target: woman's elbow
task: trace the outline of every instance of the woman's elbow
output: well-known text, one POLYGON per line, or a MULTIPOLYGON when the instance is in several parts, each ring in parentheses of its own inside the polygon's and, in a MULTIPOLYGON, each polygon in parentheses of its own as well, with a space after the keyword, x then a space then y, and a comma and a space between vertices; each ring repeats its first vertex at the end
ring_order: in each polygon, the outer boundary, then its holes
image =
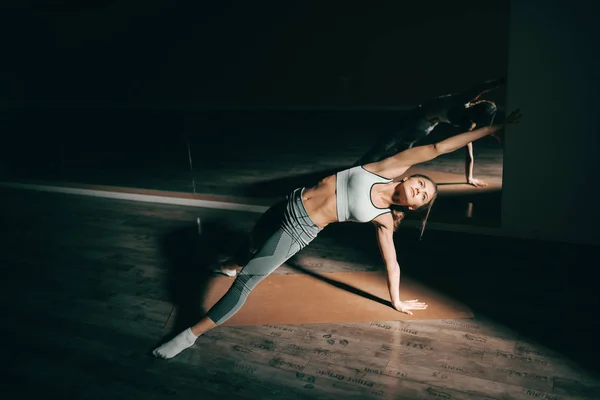
POLYGON ((441 142, 437 142, 439 143, 434 143, 430 145, 434 156, 433 158, 435 158, 440 155, 444 154, 447 152, 443 143, 441 142))

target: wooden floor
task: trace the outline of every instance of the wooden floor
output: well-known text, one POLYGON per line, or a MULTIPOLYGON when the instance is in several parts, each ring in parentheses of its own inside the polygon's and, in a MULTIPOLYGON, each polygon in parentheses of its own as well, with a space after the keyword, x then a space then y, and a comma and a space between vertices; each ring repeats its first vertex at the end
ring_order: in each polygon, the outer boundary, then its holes
MULTIPOLYGON (((504 257, 527 258, 522 248, 505 246, 504 255, 490 245, 471 243, 468 258, 463 248, 452 254, 443 252, 452 240, 431 234, 428 239, 442 252, 425 251, 405 236, 407 244, 419 250, 400 254, 403 271, 435 284, 451 284, 476 311, 475 320, 377 321, 350 324, 286 325, 218 328, 199 338, 194 346, 172 360, 158 360, 147 353, 170 332, 168 327, 185 326, 185 320, 173 321, 174 315, 191 317, 195 311, 173 313, 197 302, 199 282, 207 277, 205 266, 216 253, 227 251, 253 224, 258 214, 15 190, 1 190, 2 268, 3 324, 8 358, 2 363, 3 399, 24 399, 27 395, 60 396, 72 399, 157 399, 172 398, 223 399, 527 399, 600 399, 600 377, 590 367, 589 356, 597 353, 597 340, 583 332, 592 328, 593 318, 572 314, 586 307, 597 310, 580 289, 578 298, 566 297, 559 287, 546 288, 543 277, 552 274, 553 266, 544 260, 546 272, 533 279, 525 270, 508 278, 513 284, 498 291, 502 281, 491 272, 476 274, 487 251, 513 274, 504 257), (549 306, 546 298, 532 296, 531 286, 543 286, 555 303, 549 306), (199 215, 210 235, 200 241, 194 222, 199 215), (522 320, 545 324, 537 330, 526 324, 514 323, 522 320), (462 269, 447 260, 463 259, 462 269), (536 308, 550 312, 531 313, 536 308)), ((329 272, 380 269, 372 233, 358 225, 327 231, 293 261, 311 271, 329 272)), ((274 273, 299 273, 291 264, 283 266, 274 273)), ((493 271, 493 260, 486 267, 493 271)))

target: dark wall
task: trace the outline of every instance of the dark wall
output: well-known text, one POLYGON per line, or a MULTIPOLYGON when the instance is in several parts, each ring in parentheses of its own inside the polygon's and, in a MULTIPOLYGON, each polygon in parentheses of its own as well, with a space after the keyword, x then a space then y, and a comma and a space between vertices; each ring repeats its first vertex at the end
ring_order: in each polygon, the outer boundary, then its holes
POLYGON ((101 1, 44 0, 25 2, 3 2, 0 20, 0 33, 3 39, 3 61, 0 66, 1 106, 72 106, 122 105, 145 107, 197 108, 204 106, 252 105, 356 105, 360 106, 411 105, 427 97, 461 89, 474 83, 506 74, 506 58, 508 1, 486 2, 473 0, 416 2, 380 1, 368 2, 323 2, 300 0, 251 2, 244 1, 196 2, 157 0, 101 1))
MULTIPOLYGON (((99 0, 0 1, 0 32, 3 42, 0 66, 0 130, 6 138, 0 146, 0 179, 56 180, 191 191, 190 151, 194 170, 201 177, 203 165, 230 160, 237 168, 248 160, 236 155, 264 151, 267 143, 275 152, 285 148, 291 137, 320 143, 320 153, 307 144, 316 161, 329 158, 334 145, 345 144, 335 155, 353 152, 352 143, 367 150, 373 143, 366 141, 398 127, 403 110, 378 109, 382 106, 410 107, 426 98, 464 89, 476 83, 506 74, 507 1, 492 3, 472 0, 416 2, 384 1, 250 1, 99 0), (289 106, 293 112, 237 113, 228 107, 289 106), (367 111, 345 110, 344 106, 377 108, 367 111)), ((502 88, 488 97, 497 100, 505 94, 502 88)), ((345 162, 353 162, 360 154, 351 154, 345 162)), ((300 169, 311 163, 302 157, 300 169)))
POLYGON ((509 129, 505 143, 502 212, 502 227, 512 235, 516 236, 599 244, 598 226, 600 222, 600 209, 596 206, 598 172, 600 168, 598 156, 600 128, 597 115, 600 104, 598 96, 600 60, 596 51, 600 29, 589 3, 560 0, 550 6, 541 0, 513 0, 511 4, 510 43, 508 77, 508 108, 520 107, 524 116, 521 125, 509 129))

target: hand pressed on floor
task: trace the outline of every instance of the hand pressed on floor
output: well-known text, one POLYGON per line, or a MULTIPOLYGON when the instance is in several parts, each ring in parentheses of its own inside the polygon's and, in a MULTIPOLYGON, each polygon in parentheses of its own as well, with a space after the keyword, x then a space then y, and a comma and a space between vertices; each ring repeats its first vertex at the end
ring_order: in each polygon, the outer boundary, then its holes
POLYGON ((410 311, 413 310, 424 310, 428 307, 426 303, 420 302, 416 298, 415 300, 403 301, 402 301, 398 304, 393 304, 393 306, 397 311, 408 314, 408 315, 412 315, 414 314, 410 311))

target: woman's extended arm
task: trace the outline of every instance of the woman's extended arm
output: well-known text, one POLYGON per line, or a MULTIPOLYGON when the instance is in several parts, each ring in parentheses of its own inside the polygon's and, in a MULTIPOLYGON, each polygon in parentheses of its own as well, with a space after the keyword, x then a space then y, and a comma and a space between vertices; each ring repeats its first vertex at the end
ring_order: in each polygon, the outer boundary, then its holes
POLYGON ((374 220, 377 232, 377 238, 380 250, 387 272, 387 279, 391 302, 393 308, 401 312, 412 315, 411 310, 422 310, 427 308, 426 303, 420 303, 416 300, 404 301, 400 301, 400 268, 397 261, 395 247, 393 239, 393 221, 390 214, 384 214, 374 220))
POLYGON ((453 136, 434 144, 414 147, 401 152, 376 163, 368 164, 368 170, 385 177, 390 177, 395 178, 405 173, 408 169, 414 165, 432 160, 440 155, 452 152, 467 145, 467 144, 486 136, 491 135, 508 125, 518 123, 521 116, 520 111, 516 110, 508 116, 503 124, 487 126, 453 136))

